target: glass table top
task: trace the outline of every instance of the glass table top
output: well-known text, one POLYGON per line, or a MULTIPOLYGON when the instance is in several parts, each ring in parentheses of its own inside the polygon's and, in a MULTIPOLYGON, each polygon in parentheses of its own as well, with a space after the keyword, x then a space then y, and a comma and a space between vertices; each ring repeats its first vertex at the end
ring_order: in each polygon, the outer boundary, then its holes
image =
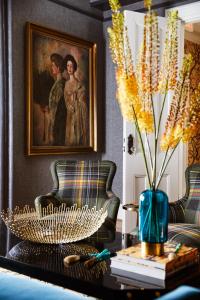
POLYGON ((131 296, 142 293, 143 297, 148 296, 148 299, 154 299, 158 292, 162 294, 168 289, 172 289, 181 284, 186 283, 200 287, 199 268, 191 268, 190 272, 190 276, 177 275, 170 280, 165 282, 164 285, 160 286, 153 284, 147 284, 143 282, 119 277, 112 274, 110 266, 110 260, 100 262, 96 264, 88 270, 81 261, 66 267, 63 262, 64 257, 74 254, 82 255, 86 255, 90 253, 99 252, 107 247, 111 252, 115 252, 123 248, 133 245, 138 241, 133 235, 116 232, 104 226, 96 233, 91 237, 82 241, 74 243, 53 245, 43 244, 39 244, 27 241, 20 240, 6 229, 4 222, 0 221, 0 266, 14 271, 68 288, 93 296, 100 298, 106 298, 112 296, 116 298, 125 299, 131 296))

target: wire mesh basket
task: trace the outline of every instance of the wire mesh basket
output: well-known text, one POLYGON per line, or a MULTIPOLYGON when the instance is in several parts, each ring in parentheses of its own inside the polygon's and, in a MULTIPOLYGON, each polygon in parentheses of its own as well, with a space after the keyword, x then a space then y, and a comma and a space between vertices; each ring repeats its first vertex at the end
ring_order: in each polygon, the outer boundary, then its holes
POLYGON ((33 208, 28 207, 30 206, 25 206, 21 209, 17 206, 13 211, 9 209, 1 212, 1 216, 6 225, 15 235, 24 240, 28 240, 34 242, 51 244, 68 243, 78 241, 86 238, 90 236, 98 230, 105 220, 107 216, 107 207, 105 206, 98 210, 94 207, 90 209, 87 205, 83 206, 82 208, 78 208, 76 204, 70 207, 69 208, 64 202, 61 206, 57 207, 50 205, 45 208, 40 208, 40 214, 33 208))

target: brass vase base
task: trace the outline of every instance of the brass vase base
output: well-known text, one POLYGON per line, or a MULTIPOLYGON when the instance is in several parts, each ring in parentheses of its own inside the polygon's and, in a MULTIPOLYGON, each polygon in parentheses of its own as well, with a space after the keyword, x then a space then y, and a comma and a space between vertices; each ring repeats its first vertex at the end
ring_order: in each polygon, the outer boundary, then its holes
POLYGON ((151 255, 156 256, 162 256, 164 253, 164 243, 153 243, 145 242, 141 242, 141 253, 142 257, 153 256, 151 255))

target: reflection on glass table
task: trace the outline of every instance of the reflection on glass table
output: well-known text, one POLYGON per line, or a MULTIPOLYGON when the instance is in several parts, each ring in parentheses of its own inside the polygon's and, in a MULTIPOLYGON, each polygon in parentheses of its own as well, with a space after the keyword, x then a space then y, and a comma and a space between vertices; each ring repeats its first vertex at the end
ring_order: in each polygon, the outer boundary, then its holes
POLYGON ((105 272, 107 270, 107 266, 105 261, 96 264, 93 268, 89 269, 85 268, 82 262, 78 262, 68 266, 68 267, 64 266, 63 261, 64 258, 72 254, 75 255, 87 255, 91 253, 98 253, 99 251, 94 247, 85 243, 77 243, 54 245, 38 244, 27 241, 22 241, 13 247, 7 254, 7 258, 22 262, 24 263, 33 264, 37 266, 50 271, 62 273, 74 278, 82 278, 88 280, 101 277, 105 272))

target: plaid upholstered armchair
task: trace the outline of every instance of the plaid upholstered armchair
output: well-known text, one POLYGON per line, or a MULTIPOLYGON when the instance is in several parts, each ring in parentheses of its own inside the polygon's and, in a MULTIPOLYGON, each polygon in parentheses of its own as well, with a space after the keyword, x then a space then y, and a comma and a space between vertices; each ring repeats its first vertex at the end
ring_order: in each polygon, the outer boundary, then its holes
POLYGON ((186 178, 186 193, 184 197, 169 205, 169 222, 170 220, 169 229, 169 240, 173 240, 175 241, 184 243, 191 246, 196 246, 200 248, 200 164, 196 164, 189 166, 186 170, 185 174, 186 178))
POLYGON ((53 162, 50 169, 53 178, 54 186, 52 192, 46 195, 38 196, 35 200, 35 207, 39 214, 40 210, 40 206, 45 207, 51 203, 58 207, 61 203, 65 202, 70 206, 76 203, 79 208, 87 204, 90 207, 96 206, 98 210, 105 204, 107 204, 108 216, 105 222, 113 227, 115 227, 118 210, 120 201, 111 190, 113 180, 116 170, 116 165, 110 161, 81 161, 59 160, 53 162))

